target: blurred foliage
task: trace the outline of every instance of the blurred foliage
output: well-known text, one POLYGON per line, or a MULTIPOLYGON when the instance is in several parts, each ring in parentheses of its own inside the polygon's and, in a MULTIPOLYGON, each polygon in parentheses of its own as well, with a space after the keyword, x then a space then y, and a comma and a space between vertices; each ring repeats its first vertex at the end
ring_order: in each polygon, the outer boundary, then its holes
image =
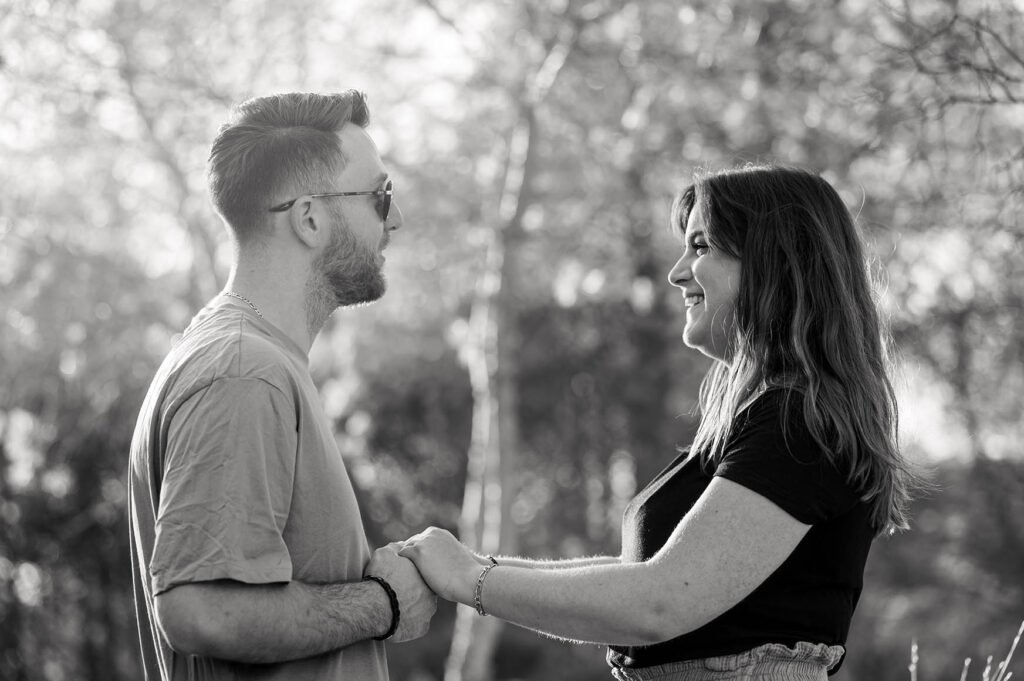
MULTIPOLYGON (((953 678, 964 659, 1004 651, 1024 612, 1024 539, 1019 524, 1024 496, 1020 409, 1024 398, 1022 256, 1024 26, 1021 4, 1010 0, 800 0, 473 2, 467 0, 323 3, 301 0, 154 3, 143 0, 5 0, 0 7, 0 438, 0 679, 139 678, 125 515, 125 469, 129 441, 144 389, 174 337, 225 278, 228 249, 205 195, 203 168, 210 141, 232 102, 271 91, 359 88, 370 94, 373 135, 393 172, 406 225, 389 254, 390 294, 373 307, 339 312, 313 348, 311 365, 360 496, 372 543, 400 539, 433 523, 455 528, 461 507, 474 397, 466 371, 469 312, 488 236, 500 222, 505 163, 522 101, 532 96, 527 79, 556 44, 572 46, 536 115, 538 166, 517 258, 521 272, 513 319, 521 339, 516 376, 523 443, 511 514, 523 553, 544 557, 617 551, 620 508, 693 434, 696 390, 707 363, 680 348, 681 308, 663 280, 678 248, 665 228, 668 202, 696 168, 772 158, 825 173, 856 211, 875 256, 900 355, 906 450, 935 464, 938 491, 918 502, 913 532, 877 542, 840 679, 904 679, 912 637, 921 644, 920 679, 953 678)), ((494 657, 495 678, 601 678, 602 651, 562 645, 507 627, 494 657)), ((393 679, 440 679, 454 610, 444 607, 427 639, 390 648, 393 679)))

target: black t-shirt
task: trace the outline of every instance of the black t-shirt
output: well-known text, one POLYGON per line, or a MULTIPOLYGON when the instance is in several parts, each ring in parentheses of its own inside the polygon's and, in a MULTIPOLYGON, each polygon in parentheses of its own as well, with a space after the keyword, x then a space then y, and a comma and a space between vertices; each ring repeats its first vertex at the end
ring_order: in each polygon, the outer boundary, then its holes
POLYGON ((739 417, 720 464, 714 471, 705 470, 698 455, 689 461, 685 451, 628 504, 624 514, 622 533, 623 561, 642 562, 657 553, 715 475, 731 480, 769 499, 796 519, 812 527, 781 566, 741 602, 699 629, 662 643, 646 646, 610 646, 608 664, 621 667, 646 667, 679 661, 739 653, 769 642, 793 646, 799 641, 843 646, 862 587, 864 566, 875 532, 869 517, 869 508, 846 480, 846 475, 830 463, 807 429, 800 393, 790 392, 787 414, 789 429, 782 427, 786 390, 773 389, 758 397, 739 417))

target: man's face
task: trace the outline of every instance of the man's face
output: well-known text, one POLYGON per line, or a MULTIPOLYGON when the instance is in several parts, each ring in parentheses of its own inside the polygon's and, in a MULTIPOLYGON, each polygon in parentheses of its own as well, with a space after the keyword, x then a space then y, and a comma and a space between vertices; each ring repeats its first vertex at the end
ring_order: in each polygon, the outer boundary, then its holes
MULTIPOLYGON (((346 197, 329 197, 323 200, 330 223, 330 239, 315 259, 311 284, 328 303, 332 297, 337 307, 377 301, 386 291, 386 282, 382 270, 385 260, 383 252, 390 240, 390 232, 402 225, 401 211, 393 201, 387 219, 383 220, 378 209, 380 201, 375 195, 346 197)), ((337 191, 374 191, 382 188, 388 177, 375 145, 364 129, 348 123, 338 134, 345 159, 345 166, 337 181, 337 191)))
POLYGON ((345 215, 338 207, 332 206, 329 210, 332 220, 329 242, 320 253, 314 262, 312 275, 323 299, 332 300, 339 307, 372 302, 380 298, 386 291, 386 282, 382 269, 384 259, 381 252, 387 243, 387 231, 375 247, 368 245, 359 239, 354 230, 349 228, 345 215))

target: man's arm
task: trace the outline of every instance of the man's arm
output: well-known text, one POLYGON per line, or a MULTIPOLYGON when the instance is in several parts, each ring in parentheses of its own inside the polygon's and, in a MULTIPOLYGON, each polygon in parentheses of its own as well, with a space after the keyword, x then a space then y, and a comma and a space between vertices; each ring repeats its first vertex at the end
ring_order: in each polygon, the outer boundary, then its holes
POLYGON ((283 585, 253 585, 225 580, 180 585, 156 597, 156 617, 171 647, 179 653, 251 663, 281 662, 316 655, 385 633, 390 624, 390 606, 383 589, 373 582, 362 582, 316 585, 293 582, 283 585))
MULTIPOLYGON (((156 597, 156 616, 160 627, 172 648, 181 653, 251 663, 282 662, 311 656, 338 649, 386 633, 392 623, 392 611, 388 597, 380 585, 372 581, 329 584, 308 584, 294 581, 283 585, 252 585, 226 580, 179 585, 156 597)), ((366 572, 387 580, 398 596, 401 614, 399 627, 391 640, 402 641, 417 638, 425 633, 436 606, 436 597, 425 585, 411 562, 396 555, 394 547, 383 547, 375 553, 366 572)))

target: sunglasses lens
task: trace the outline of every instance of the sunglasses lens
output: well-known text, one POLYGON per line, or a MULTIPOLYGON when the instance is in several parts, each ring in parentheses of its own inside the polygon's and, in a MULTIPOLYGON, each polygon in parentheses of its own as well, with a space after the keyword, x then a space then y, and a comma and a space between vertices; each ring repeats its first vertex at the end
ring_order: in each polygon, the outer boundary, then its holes
POLYGON ((382 220, 386 221, 388 217, 391 205, 393 186, 392 181, 388 180, 384 187, 385 194, 380 195, 378 198, 378 211, 382 220))

